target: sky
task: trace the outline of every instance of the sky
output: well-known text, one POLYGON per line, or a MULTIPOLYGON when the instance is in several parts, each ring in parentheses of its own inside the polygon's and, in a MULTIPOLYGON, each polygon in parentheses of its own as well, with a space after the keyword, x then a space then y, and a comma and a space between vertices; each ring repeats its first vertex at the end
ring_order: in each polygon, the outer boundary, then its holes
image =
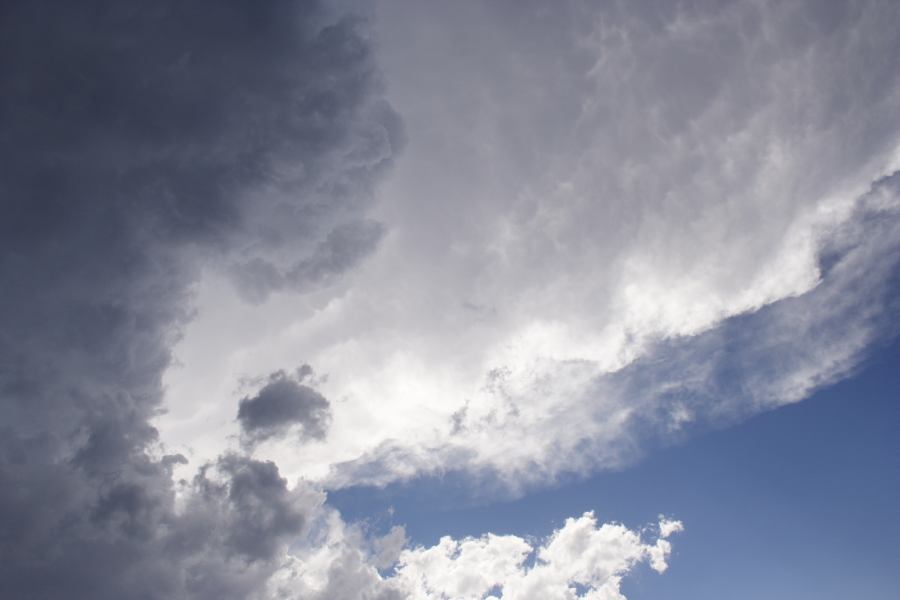
POLYGON ((0 7, 0 492, 0 590, 20 599, 412 599, 895 598, 898 587, 900 444, 896 435, 900 318, 900 4, 888 1, 835 2, 762 0, 595 2, 251 1, 22 0, 0 7))

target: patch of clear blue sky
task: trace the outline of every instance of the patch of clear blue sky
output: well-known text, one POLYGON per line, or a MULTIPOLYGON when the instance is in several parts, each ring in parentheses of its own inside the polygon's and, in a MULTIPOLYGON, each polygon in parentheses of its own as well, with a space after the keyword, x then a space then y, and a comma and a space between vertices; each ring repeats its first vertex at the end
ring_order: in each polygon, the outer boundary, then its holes
POLYGON ((654 522, 659 513, 683 520, 687 530, 673 538, 674 551, 668 572, 660 576, 643 566, 628 578, 623 589, 630 600, 652 599, 681 600, 838 599, 897 600, 900 591, 900 340, 875 350, 865 367, 856 375, 800 403, 762 414, 734 427, 695 436, 680 445, 658 449, 633 467, 531 494, 515 501, 474 504, 466 499, 465 485, 450 478, 425 478, 379 490, 360 488, 331 493, 330 500, 349 520, 367 520, 375 529, 402 522, 414 544, 432 545, 443 535, 458 537, 488 532, 544 536, 567 518, 593 509, 601 521, 620 521, 633 528, 654 522))

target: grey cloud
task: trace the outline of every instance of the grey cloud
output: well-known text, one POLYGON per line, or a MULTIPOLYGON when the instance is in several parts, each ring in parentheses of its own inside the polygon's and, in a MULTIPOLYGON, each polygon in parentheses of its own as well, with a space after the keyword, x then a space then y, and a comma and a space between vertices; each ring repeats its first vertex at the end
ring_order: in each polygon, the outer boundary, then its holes
MULTIPOLYGON (((333 239, 331 232, 355 225, 372 183, 387 164, 400 138, 398 118, 377 95, 380 84, 361 32, 365 24, 351 17, 332 20, 317 4, 279 1, 256 7, 249 3, 93 3, 89 9, 61 2, 9 3, 5 8, 6 35, 3 119, 8 133, 4 161, 19 177, 4 180, 7 217, 3 233, 28 245, 40 233, 52 234, 62 227, 87 233, 103 233, 98 242, 117 232, 126 240, 141 236, 141 242, 204 244, 227 262, 253 261, 281 269, 276 254, 294 256, 333 239), (80 206, 70 198, 92 196, 93 206, 80 206)), ((331 266, 346 270, 351 260, 331 266)))
POLYGON ((310 258, 294 266, 288 273, 288 279, 297 287, 305 284, 322 282, 328 279, 335 273, 341 273, 354 265, 364 256, 371 252, 383 235, 383 225, 371 220, 360 220, 346 223, 332 230, 317 247, 310 258))
POLYGON ((249 561, 269 561, 305 528, 311 507, 308 499, 295 490, 288 489, 286 480, 280 476, 275 463, 252 460, 238 455, 225 455, 217 464, 209 466, 198 475, 193 484, 199 490, 194 499, 195 504, 186 513, 188 519, 191 515, 204 522, 211 511, 218 516, 213 525, 219 529, 209 535, 217 546, 223 549, 229 558, 239 557, 249 561), (224 478, 223 482, 210 479, 205 471, 213 466, 224 478), (215 506, 214 512, 210 510, 210 504, 215 506))
POLYGON ((291 377, 282 371, 275 372, 269 378, 267 383, 253 396, 244 398, 240 401, 237 418, 247 441, 253 444, 275 436, 281 436, 295 430, 300 440, 315 439, 323 439, 326 435, 331 419, 330 402, 313 388, 300 382, 312 375, 309 367, 305 364, 298 372, 298 377, 291 377))
MULTIPOLYGON (((415 202, 424 194, 434 199, 425 206, 401 207, 398 234, 420 249, 398 266, 405 276, 454 290, 453 297, 500 308, 488 326, 523 317, 597 322, 613 310, 623 268, 636 256, 666 274, 695 272, 727 297, 772 260, 787 227, 803 209, 825 198, 894 147, 900 127, 897 115, 898 82, 893 58, 900 50, 900 39, 894 34, 900 14, 893 3, 859 2, 846 9, 824 8, 821 2, 701 2, 556 3, 552 9, 540 2, 506 2, 437 6, 415 2, 385 3, 384 35, 397 40, 389 55, 397 104, 418 135, 399 171, 397 197, 415 202), (456 265, 443 250, 450 245, 467 249, 468 264, 456 265), (569 277, 579 280, 573 290, 543 302, 557 283, 564 289, 569 277), (411 29, 400 16, 409 13, 418 26, 411 29)), ((425 301, 419 316, 406 308, 398 320, 430 322, 434 307, 425 301)))
MULTIPOLYGON (((227 269, 251 261, 284 274, 304 260, 318 265, 292 277, 307 278, 304 289, 332 279, 359 261, 377 242, 364 216, 375 180, 387 167, 400 139, 398 118, 384 100, 364 17, 338 14, 316 2, 276 2, 5 2, 0 9, 0 162, 0 378, 0 590, 16 598, 258 598, 289 537, 301 533, 318 497, 312 492, 288 488, 273 464, 226 456, 184 487, 184 510, 177 509, 171 469, 183 457, 165 456, 149 420, 160 411, 162 373, 171 360, 170 349, 190 315, 190 286, 202 266, 227 269)), ((261 280, 259 296, 272 286, 261 280)))
POLYGON ((406 535, 405 528, 401 526, 393 526, 384 536, 377 538, 374 542, 372 565, 379 569, 387 569, 396 564, 401 552, 409 541, 406 535))
POLYGON ((402 600, 410 595, 396 589, 393 585, 387 584, 374 573, 363 557, 356 552, 345 552, 332 566, 328 573, 326 587, 310 596, 310 600, 329 600, 333 598, 340 598, 350 600, 402 600))
POLYGON ((374 251, 384 232, 384 227, 378 222, 366 219, 350 221, 337 225, 309 252, 309 256, 294 263, 284 270, 273 263, 258 257, 234 264, 230 271, 237 285, 237 290, 246 300, 256 303, 264 301, 272 291, 285 290, 304 291, 333 282, 335 278, 354 266, 364 257, 374 251))

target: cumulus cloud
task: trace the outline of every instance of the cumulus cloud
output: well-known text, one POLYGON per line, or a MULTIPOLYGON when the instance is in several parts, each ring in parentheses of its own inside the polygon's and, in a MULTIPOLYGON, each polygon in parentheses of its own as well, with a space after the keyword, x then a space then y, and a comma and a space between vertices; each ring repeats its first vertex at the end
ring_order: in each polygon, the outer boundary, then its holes
POLYGON ((322 439, 326 436, 331 417, 330 404, 327 399, 311 387, 301 382, 311 375, 311 370, 307 364, 298 369, 296 377, 291 377, 283 371, 278 371, 270 375, 267 382, 254 396, 246 397, 240 401, 237 418, 247 441, 253 444, 275 436, 281 436, 292 430, 296 431, 299 440, 322 439))
MULTIPOLYGON (((353 541, 353 532, 338 521, 333 522, 328 534, 330 546, 343 548, 342 553, 331 552, 328 560, 317 559, 314 552, 306 556, 295 581, 306 597, 317 598, 388 598, 476 600, 491 599, 516 600, 564 600, 578 598, 601 600, 622 600, 621 581, 640 564, 645 563, 660 574, 666 570, 671 547, 667 537, 683 530, 681 522, 663 519, 655 529, 658 533, 656 540, 645 540, 642 533, 614 523, 599 524, 593 513, 588 512, 577 518, 568 518, 563 525, 544 540, 532 541, 513 535, 486 535, 458 540, 445 536, 434 546, 408 548, 401 553, 393 571, 382 577, 371 566, 365 567, 365 556, 353 541)), ((325 543, 315 549, 321 555, 325 543)))

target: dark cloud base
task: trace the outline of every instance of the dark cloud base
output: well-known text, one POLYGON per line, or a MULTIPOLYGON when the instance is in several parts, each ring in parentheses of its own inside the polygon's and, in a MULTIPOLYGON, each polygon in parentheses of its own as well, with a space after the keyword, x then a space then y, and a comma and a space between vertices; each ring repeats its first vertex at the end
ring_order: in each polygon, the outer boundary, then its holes
MULTIPOLYGON (((367 40, 365 19, 333 13, 316 2, 272 1, 127 2, 5 2, 0 9, 0 254, 0 588, 4 597, 27 599, 80 598, 251 598, 259 594, 291 537, 301 533, 318 496, 288 486, 274 465, 233 454, 203 468, 194 481, 183 484, 183 510, 177 510, 170 468, 181 456, 161 456, 157 433, 148 422, 160 410, 162 373, 171 360, 170 350, 189 314, 189 286, 202 264, 230 270, 245 296, 258 299, 279 288, 301 289, 326 284, 373 250, 381 228, 364 217, 372 183, 388 165, 400 139, 398 119, 384 100, 367 40)), ((310 435, 324 435, 323 412, 310 428, 310 435)))

